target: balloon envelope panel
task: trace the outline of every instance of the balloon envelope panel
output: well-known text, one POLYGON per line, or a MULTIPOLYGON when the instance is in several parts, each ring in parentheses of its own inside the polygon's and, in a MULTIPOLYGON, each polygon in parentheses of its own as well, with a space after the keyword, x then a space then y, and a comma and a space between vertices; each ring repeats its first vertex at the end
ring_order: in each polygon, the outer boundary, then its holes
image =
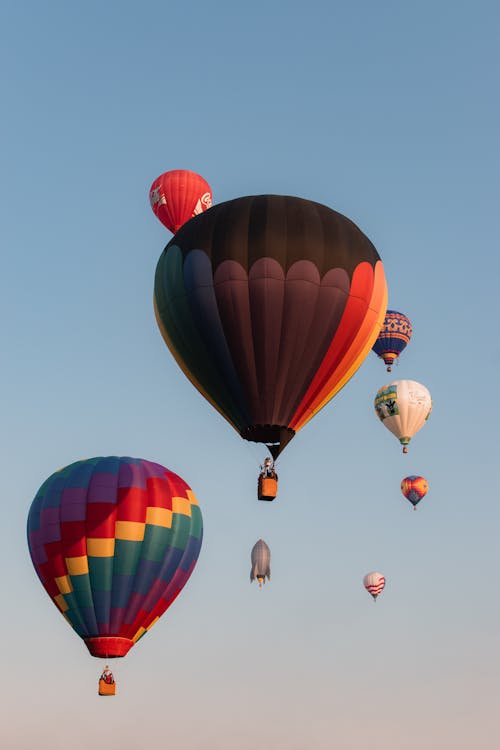
POLYGON ((55 473, 42 485, 33 502, 28 517, 28 545, 36 572, 50 597, 95 656, 122 656, 157 620, 177 597, 194 569, 202 543, 202 516, 194 493, 181 478, 161 465, 141 459, 108 457, 79 461, 55 473))

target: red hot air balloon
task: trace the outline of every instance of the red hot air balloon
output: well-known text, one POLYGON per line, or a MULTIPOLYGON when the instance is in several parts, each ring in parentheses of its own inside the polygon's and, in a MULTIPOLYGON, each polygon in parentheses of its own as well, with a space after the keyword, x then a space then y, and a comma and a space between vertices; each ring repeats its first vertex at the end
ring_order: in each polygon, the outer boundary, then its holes
POLYGON ((171 170, 159 176, 153 183, 150 189, 149 196, 152 210, 159 220, 174 234, 192 217, 202 213, 212 206, 212 191, 205 179, 196 173, 188 170, 171 170))

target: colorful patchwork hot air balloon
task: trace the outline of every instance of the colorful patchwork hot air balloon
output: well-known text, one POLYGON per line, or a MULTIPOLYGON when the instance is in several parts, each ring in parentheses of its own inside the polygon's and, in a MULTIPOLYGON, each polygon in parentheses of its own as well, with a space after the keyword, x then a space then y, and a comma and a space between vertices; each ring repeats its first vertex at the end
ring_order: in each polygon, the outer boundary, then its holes
POLYGON ((34 567, 46 591, 69 623, 84 641, 93 656, 107 658, 125 656, 138 639, 150 629, 178 596, 195 567, 202 541, 202 517, 196 498, 184 480, 161 465, 141 459, 106 457, 79 461, 53 474, 41 486, 30 508, 28 519, 28 544, 34 567))
POLYGON ((387 291, 382 262, 372 243, 349 219, 325 206, 301 198, 273 195, 242 197, 215 206, 185 224, 166 247, 158 262, 155 281, 155 312, 163 338, 186 376, 245 440, 266 443, 275 459, 298 431, 349 381, 371 349, 386 315, 387 291))
POLYGON ((172 170, 161 175, 153 182, 149 193, 151 208, 157 217, 170 231, 174 233, 193 216, 200 214, 212 205, 212 192, 210 186, 203 177, 189 170, 172 170))
POLYGON ((428 492, 428 482, 424 477, 412 475, 403 479, 401 483, 401 490, 406 499, 410 501, 416 511, 416 506, 420 501, 428 492))
POLYGON ((424 385, 412 380, 398 380, 380 388, 376 395, 374 404, 376 413, 386 428, 395 435, 403 446, 403 453, 407 453, 410 440, 421 428, 427 420, 431 412, 432 406, 432 401, 430 393, 424 385))
POLYGON ((380 593, 381 593, 385 586, 385 577, 380 573, 375 571, 369 573, 365 575, 363 580, 363 584, 365 588, 372 596, 375 602, 380 593))
POLYGON ((270 549, 266 543, 260 538, 251 550, 251 564, 250 581, 252 582, 257 579, 260 589, 265 583, 266 576, 269 581, 271 574, 270 566, 271 554, 270 549))
POLYGON ((410 321, 407 316, 399 312, 392 310, 387 310, 383 325, 373 347, 373 351, 382 359, 387 366, 387 371, 391 373, 392 365, 406 347, 411 338, 412 332, 412 326, 410 321))

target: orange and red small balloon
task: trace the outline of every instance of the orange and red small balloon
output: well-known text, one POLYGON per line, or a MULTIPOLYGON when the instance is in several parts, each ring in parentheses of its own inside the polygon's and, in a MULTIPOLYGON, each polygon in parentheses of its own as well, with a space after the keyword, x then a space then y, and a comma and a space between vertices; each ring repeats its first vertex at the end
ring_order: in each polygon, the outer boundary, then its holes
POLYGON ((422 476, 411 475, 403 479, 401 483, 401 490, 406 499, 416 508, 416 506, 420 501, 428 492, 428 481, 422 476))

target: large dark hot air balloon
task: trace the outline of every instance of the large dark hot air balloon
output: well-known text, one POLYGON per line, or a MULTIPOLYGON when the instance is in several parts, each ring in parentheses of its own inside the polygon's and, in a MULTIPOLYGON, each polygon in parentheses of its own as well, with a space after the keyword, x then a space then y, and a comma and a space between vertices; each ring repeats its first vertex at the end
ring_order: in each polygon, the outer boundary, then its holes
POLYGON ((149 193, 151 208, 157 217, 173 234, 186 222, 192 217, 201 213, 212 205, 212 192, 210 186, 203 177, 194 172, 187 170, 171 170, 161 175, 153 182, 149 193))
POLYGON ((108 457, 78 461, 50 476, 40 488, 30 508, 28 520, 28 544, 34 567, 49 596, 87 646, 93 656, 107 658, 125 656, 138 639, 150 629, 178 596, 194 569, 202 542, 202 517, 194 493, 181 478, 161 465, 140 459, 108 457))
POLYGON ((191 382, 246 440, 266 443, 275 458, 295 435, 345 384, 367 356, 379 332, 386 311, 387 291, 382 262, 372 243, 349 219, 325 206, 296 197, 265 195, 238 198, 215 206, 184 224, 164 250, 157 265, 155 284, 155 310, 161 333, 178 363, 191 382))

